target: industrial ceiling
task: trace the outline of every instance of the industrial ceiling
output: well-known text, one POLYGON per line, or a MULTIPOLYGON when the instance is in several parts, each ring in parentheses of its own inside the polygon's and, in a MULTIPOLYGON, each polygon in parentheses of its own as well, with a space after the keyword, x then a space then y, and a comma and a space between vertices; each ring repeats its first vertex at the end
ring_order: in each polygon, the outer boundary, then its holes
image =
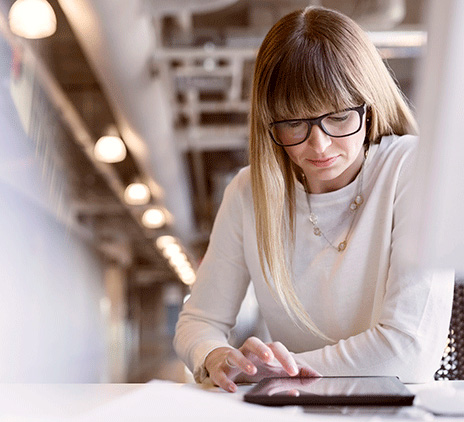
POLYGON ((353 17, 368 30, 408 96, 413 96, 413 69, 424 51, 425 41, 422 20, 424 0, 360 1, 237 0, 132 0, 51 0, 51 4, 57 14, 58 30, 52 37, 32 43, 41 55, 53 80, 48 84, 75 141, 68 146, 75 188, 75 206, 80 225, 91 225, 98 233, 99 248, 113 259, 123 262, 133 270, 135 279, 144 284, 174 279, 175 275, 153 243, 160 234, 169 234, 177 237, 195 264, 200 260, 205 250, 212 224, 225 186, 239 169, 247 164, 248 113, 251 78, 256 51, 267 30, 283 14, 311 3, 336 8, 353 17), (146 229, 140 223, 141 208, 126 205, 122 199, 122 188, 133 181, 144 181, 150 187, 153 204, 163 207, 172 218, 163 229, 146 229), (122 163, 100 166, 87 152, 94 141, 110 129, 117 128, 130 152, 122 163))

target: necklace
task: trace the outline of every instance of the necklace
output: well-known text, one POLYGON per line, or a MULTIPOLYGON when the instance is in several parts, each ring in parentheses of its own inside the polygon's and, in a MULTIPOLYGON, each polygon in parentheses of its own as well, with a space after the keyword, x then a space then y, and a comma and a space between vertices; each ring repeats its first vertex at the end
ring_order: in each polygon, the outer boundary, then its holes
POLYGON ((313 232, 315 236, 322 236, 331 247, 339 252, 342 252, 346 249, 349 237, 353 228, 355 217, 355 213, 364 202, 364 199, 362 194, 363 176, 364 165, 368 154, 368 149, 365 149, 364 156, 360 171, 356 193, 349 206, 349 210, 352 215, 352 220, 349 228, 344 240, 337 245, 334 245, 325 235, 318 225, 318 216, 313 212, 311 207, 309 189, 306 177, 303 174, 303 179, 306 191, 306 197, 310 213, 309 218, 310 221, 313 226, 313 232))

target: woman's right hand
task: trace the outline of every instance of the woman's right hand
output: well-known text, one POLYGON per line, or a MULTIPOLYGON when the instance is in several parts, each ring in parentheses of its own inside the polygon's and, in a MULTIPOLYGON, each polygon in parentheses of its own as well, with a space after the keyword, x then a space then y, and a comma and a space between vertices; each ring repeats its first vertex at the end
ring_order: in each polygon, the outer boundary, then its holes
POLYGON ((297 365, 293 356, 281 342, 274 342, 266 344, 256 337, 249 337, 239 349, 228 347, 222 347, 215 349, 207 355, 205 362, 205 366, 213 383, 227 391, 232 392, 237 391, 237 387, 236 382, 256 382, 266 377, 273 377, 309 376, 316 377, 321 375, 306 365, 297 365))

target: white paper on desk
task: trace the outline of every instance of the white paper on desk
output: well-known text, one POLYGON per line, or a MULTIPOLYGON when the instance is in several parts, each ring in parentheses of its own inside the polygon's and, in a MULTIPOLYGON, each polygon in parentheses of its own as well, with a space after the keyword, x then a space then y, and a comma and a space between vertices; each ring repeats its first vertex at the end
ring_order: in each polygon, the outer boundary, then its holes
POLYGON ((191 386, 174 384, 169 382, 157 381, 146 384, 139 389, 78 417, 75 421, 82 422, 153 421, 162 422, 166 421, 193 422, 222 422, 226 421, 235 422, 243 421, 252 422, 264 421, 268 422, 297 421, 303 421, 308 422, 308 417, 300 413, 293 408, 272 408, 246 403, 227 393, 219 393, 197 389, 191 386))

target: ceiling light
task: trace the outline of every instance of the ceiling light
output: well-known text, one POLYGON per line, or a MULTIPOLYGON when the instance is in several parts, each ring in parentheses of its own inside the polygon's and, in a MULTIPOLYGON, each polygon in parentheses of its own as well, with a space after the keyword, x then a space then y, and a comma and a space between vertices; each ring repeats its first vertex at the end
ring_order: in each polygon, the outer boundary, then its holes
POLYGON ((47 37, 55 33, 57 24, 56 16, 52 7, 46 0, 17 0, 11 7, 9 13, 9 25, 12 32, 19 36, 30 39, 37 39, 47 37))
POLYGON ((170 244, 165 247, 162 252, 164 257, 166 258, 170 258, 182 252, 180 245, 176 244, 170 244))
POLYGON ((109 163, 114 163, 119 162, 125 159, 127 152, 125 145, 121 138, 117 136, 102 136, 96 143, 94 149, 94 155, 96 159, 102 162, 109 163))
POLYGON ((150 191, 147 185, 143 183, 130 183, 126 188, 124 194, 124 199, 127 204, 132 205, 143 205, 148 203, 150 199, 150 191))
POLYGON ((168 258, 170 264, 174 267, 179 267, 187 265, 190 265, 188 261, 187 257, 184 253, 180 252, 180 253, 175 254, 168 258))
POLYGON ((196 281, 196 275, 186 254, 182 251, 182 247, 178 243, 176 238, 168 235, 157 237, 156 245, 162 252, 163 256, 168 259, 169 263, 184 284, 191 285, 196 281))
POLYGON ((178 274, 182 282, 187 285, 191 285, 195 283, 196 279, 196 276, 194 271, 190 268, 184 269, 185 268, 178 270, 177 274, 178 274))
POLYGON ((142 222, 145 227, 155 229, 160 228, 165 225, 166 221, 166 216, 162 209, 156 208, 152 208, 145 211, 142 217, 142 222))
POLYGON ((175 237, 168 235, 162 235, 164 236, 159 236, 156 240, 156 246, 161 250, 165 248, 167 246, 173 244, 175 244, 177 241, 175 237))

